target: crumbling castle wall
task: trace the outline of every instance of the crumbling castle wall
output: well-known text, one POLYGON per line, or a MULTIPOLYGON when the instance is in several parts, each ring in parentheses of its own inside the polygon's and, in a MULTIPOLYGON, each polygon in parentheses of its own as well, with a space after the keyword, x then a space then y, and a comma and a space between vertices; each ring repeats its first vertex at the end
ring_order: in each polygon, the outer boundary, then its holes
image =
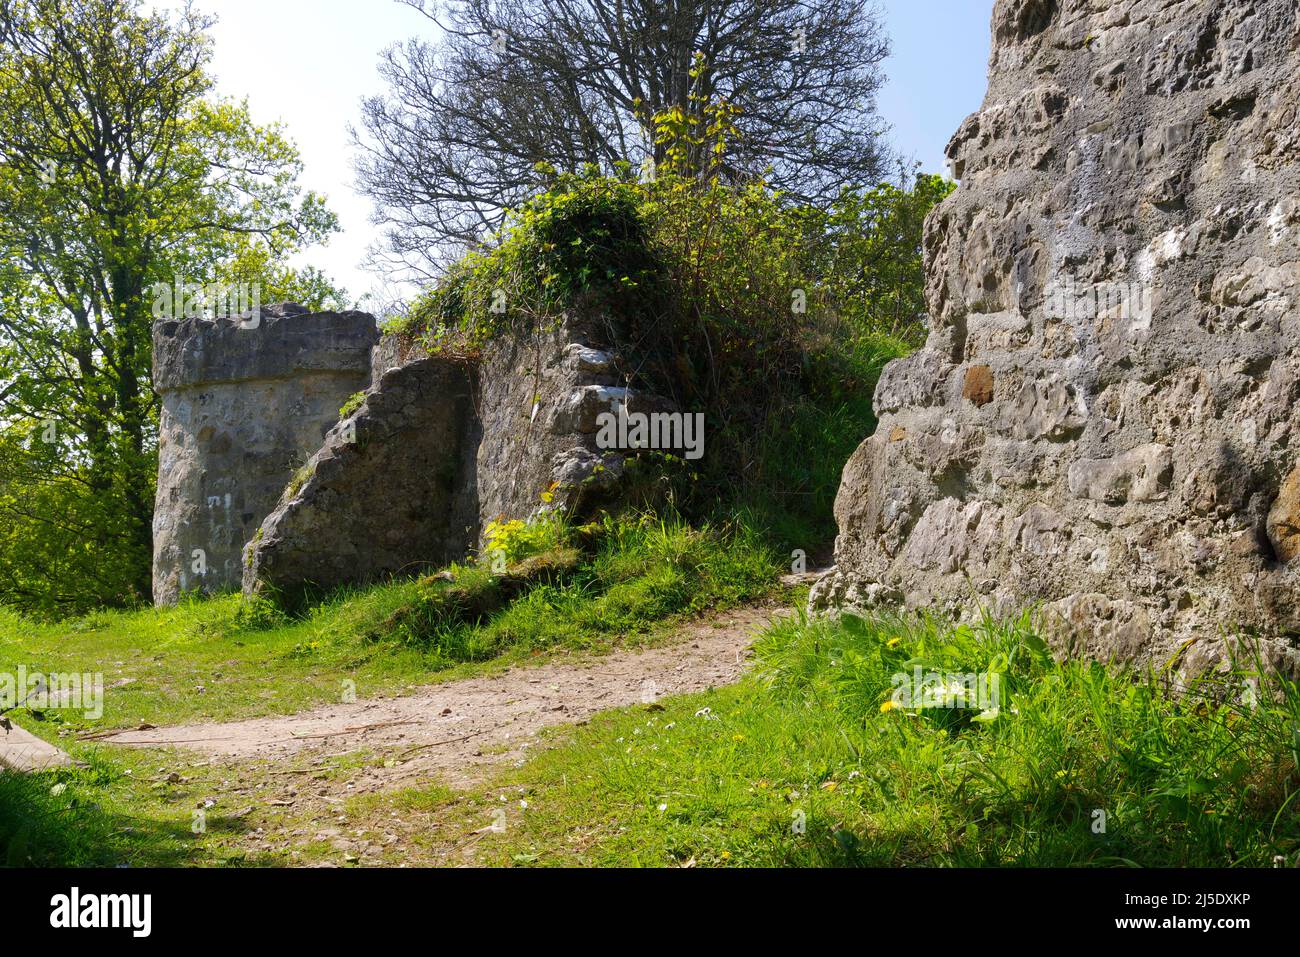
POLYGON ((398 574, 412 574, 462 558, 474 543, 478 524, 471 480, 477 426, 473 408, 476 378, 472 367, 442 358, 424 357, 384 371, 359 408, 332 427, 322 446, 284 489, 278 503, 247 543, 243 585, 250 594, 270 587, 288 605, 344 584, 371 581, 398 574))
POLYGON ((596 447, 597 416, 623 402, 631 410, 660 406, 662 400, 630 393, 620 385, 619 357, 594 331, 604 323, 577 310, 554 324, 493 339, 473 361, 429 353, 419 340, 385 335, 373 352, 373 383, 360 406, 331 430, 323 445, 293 481, 247 545, 243 583, 246 593, 271 592, 290 602, 346 584, 364 583, 399 574, 414 574, 465 558, 479 546, 489 522, 526 518, 553 508, 579 514, 617 494, 623 471, 623 455, 596 447))
POLYGON ((947 149, 961 187, 927 220, 925 246, 930 335, 924 349, 887 367, 875 396, 880 425, 847 464, 837 502, 836 568, 813 589, 812 606, 935 605, 966 613, 978 605, 1005 612, 1041 603, 1045 627, 1059 653, 1166 663, 1192 673, 1225 658, 1232 634, 1261 633, 1272 665, 1295 671, 1300 608, 1300 3, 1286 0, 997 0, 988 90, 982 109, 964 122, 947 149))
POLYGON ((278 501, 287 481, 320 446, 328 429, 338 421, 340 406, 368 384, 371 352, 378 335, 373 317, 359 312, 309 314, 303 308, 290 306, 262 309, 259 319, 191 319, 157 322, 154 327, 154 384, 161 401, 158 484, 154 520, 154 602, 168 605, 187 592, 209 593, 241 587, 243 548, 278 501))

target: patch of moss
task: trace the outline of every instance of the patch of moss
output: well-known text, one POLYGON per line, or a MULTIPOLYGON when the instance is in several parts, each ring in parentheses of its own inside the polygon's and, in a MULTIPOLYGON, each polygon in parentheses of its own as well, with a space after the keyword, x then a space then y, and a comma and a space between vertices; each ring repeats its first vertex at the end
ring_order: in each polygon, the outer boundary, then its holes
POLYGON ((309 461, 295 472, 287 485, 283 494, 283 500, 288 501, 294 499, 314 474, 316 465, 314 461, 309 461))
POLYGON ((365 401, 366 395, 365 391, 358 391, 349 397, 339 410, 340 419, 345 419, 358 410, 365 401))

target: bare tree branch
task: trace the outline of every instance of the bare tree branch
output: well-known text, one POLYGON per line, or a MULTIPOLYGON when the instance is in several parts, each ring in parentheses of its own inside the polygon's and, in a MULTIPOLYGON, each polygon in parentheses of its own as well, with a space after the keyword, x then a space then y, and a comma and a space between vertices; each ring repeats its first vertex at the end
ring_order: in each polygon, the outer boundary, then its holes
POLYGON ((499 222, 502 214, 542 186, 535 166, 542 161, 569 172, 591 163, 607 172, 620 160, 638 166, 655 155, 653 116, 675 106, 689 108, 692 59, 700 52, 709 66, 707 93, 741 108, 733 161, 736 178, 761 176, 796 201, 825 204, 847 186, 875 185, 890 166, 874 99, 883 81, 880 66, 889 49, 877 8, 867 0, 451 0, 444 11, 426 0, 399 0, 420 10, 440 28, 438 40, 413 39, 386 50, 379 68, 388 92, 364 100, 360 130, 353 130, 359 186, 376 204, 375 222, 386 227, 388 261, 427 272, 499 222))

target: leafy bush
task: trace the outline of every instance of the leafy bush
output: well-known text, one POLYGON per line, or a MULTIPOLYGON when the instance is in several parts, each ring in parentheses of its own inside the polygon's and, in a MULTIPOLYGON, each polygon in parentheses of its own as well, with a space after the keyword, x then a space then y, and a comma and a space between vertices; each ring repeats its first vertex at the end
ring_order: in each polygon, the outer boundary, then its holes
POLYGON ((551 187, 514 213, 495 241, 470 253, 414 305, 401 327, 436 350, 473 355, 491 338, 550 323, 582 301, 599 305, 586 312, 608 317, 607 339, 635 344, 635 386, 669 396, 684 410, 706 413, 707 450, 703 462, 674 464, 672 502, 695 519, 734 512, 740 503, 780 541, 809 548, 833 536, 830 508, 844 460, 875 425, 869 402, 881 367, 919 338, 923 286, 920 261, 921 223, 926 212, 953 187, 937 177, 918 177, 910 187, 885 184, 871 190, 847 190, 830 212, 790 204, 760 182, 729 183, 717 173, 721 166, 688 162, 682 157, 725 154, 731 121, 725 104, 704 104, 694 114, 676 111, 660 118, 662 161, 655 177, 641 182, 626 163, 610 177, 591 169, 550 176, 551 187))
POLYGON ((286 623, 289 619, 285 612, 271 599, 262 595, 240 595, 231 623, 231 630, 240 631, 247 630, 254 631, 277 627, 286 623))
POLYGON ((568 531, 562 517, 555 513, 547 513, 529 520, 490 521, 484 532, 486 544, 483 550, 483 557, 488 565, 499 565, 504 569, 505 564, 513 564, 531 556, 562 545, 567 539, 568 531))
MULTIPOLYGON (((149 601, 149 544, 133 536, 130 514, 124 506, 125 491, 120 485, 96 486, 80 474, 81 454, 69 444, 44 441, 45 424, 23 420, 0 427, 0 604, 10 605, 26 614, 48 619, 80 614, 96 608, 140 604, 149 601)), ((139 492, 152 496, 151 481, 139 492)))
POLYGON ((813 269, 822 280, 827 306, 851 337, 882 332, 917 346, 925 339, 926 327, 921 320, 925 312, 923 263, 921 255, 923 223, 930 210, 955 190, 955 184, 941 177, 915 172, 900 176, 901 184, 885 183, 869 190, 845 190, 824 218, 823 241, 812 250, 813 269))

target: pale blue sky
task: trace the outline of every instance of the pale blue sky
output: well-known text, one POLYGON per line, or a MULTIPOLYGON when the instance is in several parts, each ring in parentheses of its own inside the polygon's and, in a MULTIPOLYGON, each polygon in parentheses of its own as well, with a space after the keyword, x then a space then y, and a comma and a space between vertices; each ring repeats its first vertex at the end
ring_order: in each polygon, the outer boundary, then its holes
MULTIPOLYGON (((300 259, 320 267, 357 297, 377 285, 375 278, 361 269, 367 246, 375 240, 376 230, 369 222, 370 204, 352 190, 351 152, 345 127, 358 118, 360 97, 382 90, 376 67, 380 50, 432 26, 414 10, 390 0, 197 0, 198 8, 216 14, 214 68, 222 94, 249 98, 251 111, 258 122, 283 121, 301 150, 305 164, 304 185, 326 194, 344 229, 325 246, 307 251, 300 259)), ((992 0, 880 0, 893 42, 893 55, 885 65, 889 83, 880 98, 881 113, 894 128, 891 140, 900 153, 921 160, 925 171, 943 172, 943 148, 964 117, 977 108, 984 94, 992 0)), ((177 0, 157 0, 160 7, 178 6, 177 0)))
POLYGON ((879 99, 880 112, 893 127, 891 138, 897 150, 922 162, 925 172, 945 172, 944 148, 963 120, 980 107, 986 88, 986 75, 990 46, 990 24, 993 0, 879 0, 894 49, 884 68, 889 81, 879 99))

